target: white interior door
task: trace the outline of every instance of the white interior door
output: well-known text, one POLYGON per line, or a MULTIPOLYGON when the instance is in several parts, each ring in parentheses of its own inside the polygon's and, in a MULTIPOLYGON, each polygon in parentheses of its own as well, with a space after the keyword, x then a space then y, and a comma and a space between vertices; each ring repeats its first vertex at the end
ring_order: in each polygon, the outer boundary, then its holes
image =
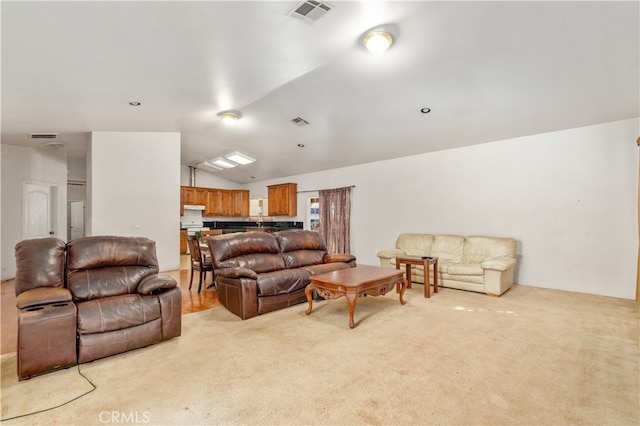
POLYGON ((43 183, 25 183, 24 188, 24 213, 23 234, 25 239, 47 237, 56 235, 56 220, 55 216, 56 208, 56 185, 43 183))
POLYGON ((70 209, 70 228, 69 239, 72 240, 81 237, 85 236, 84 221, 84 201, 69 201, 70 209))

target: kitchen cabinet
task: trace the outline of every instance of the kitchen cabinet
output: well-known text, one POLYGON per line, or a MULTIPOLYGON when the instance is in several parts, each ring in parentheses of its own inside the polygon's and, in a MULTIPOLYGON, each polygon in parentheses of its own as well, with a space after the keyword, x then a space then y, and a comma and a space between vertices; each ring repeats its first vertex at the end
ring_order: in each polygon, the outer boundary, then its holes
POLYGON ((203 216, 208 217, 249 217, 249 190, 231 190, 214 188, 182 187, 181 188, 181 216, 184 215, 184 205, 203 205, 205 208, 203 212, 203 216))
POLYGON ((223 205, 222 194, 223 190, 217 189, 208 189, 207 194, 207 201, 205 206, 204 216, 223 216, 223 205))
POLYGON ((180 230, 180 253, 182 254, 186 254, 187 252, 187 231, 185 230, 180 230))
POLYGON ((207 188, 192 187, 184 186, 181 187, 182 201, 183 204, 192 205, 205 205, 207 201, 207 188))
POLYGON ((232 193, 233 212, 233 216, 244 217, 249 216, 249 190, 233 190, 232 193))
POLYGON ((297 183, 285 183, 283 184, 273 185, 267 186, 268 192, 268 216, 297 216, 297 183))

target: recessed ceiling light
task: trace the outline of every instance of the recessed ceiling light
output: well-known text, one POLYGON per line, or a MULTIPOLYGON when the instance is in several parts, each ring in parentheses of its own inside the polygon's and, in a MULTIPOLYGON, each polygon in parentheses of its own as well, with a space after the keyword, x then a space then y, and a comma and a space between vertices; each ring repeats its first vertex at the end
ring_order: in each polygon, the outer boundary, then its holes
POLYGON ((235 167, 239 164, 237 164, 222 157, 217 157, 215 158, 207 161, 207 162, 216 166, 221 167, 226 169, 235 167))
POLYGON ((301 143, 297 144, 297 146, 301 148, 305 147, 305 145, 301 143))
POLYGON ((425 107, 421 109, 420 112, 425 114, 431 112, 431 109, 427 107, 425 107))
POLYGON ((134 106, 140 106, 141 104, 142 103, 135 101, 131 101, 133 102, 129 102, 129 105, 134 106))
POLYGON ((249 156, 237 151, 235 151, 225 155, 227 159, 239 164, 244 165, 252 163, 256 161, 254 158, 250 157, 249 156))

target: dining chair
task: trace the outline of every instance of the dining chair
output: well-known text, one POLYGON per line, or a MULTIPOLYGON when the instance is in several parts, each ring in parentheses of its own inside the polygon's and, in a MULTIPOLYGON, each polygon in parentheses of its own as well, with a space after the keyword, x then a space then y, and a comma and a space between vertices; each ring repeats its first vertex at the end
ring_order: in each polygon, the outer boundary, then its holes
POLYGON ((205 244, 206 246, 206 239, 210 236, 220 235, 223 233, 221 229, 213 229, 211 230, 203 230, 198 232, 200 232, 200 236, 201 242, 205 244))
POLYGON ((199 280, 198 293, 200 293, 202 288, 203 274, 206 281, 206 272, 211 271, 213 276, 213 267, 211 258, 204 255, 201 249, 200 242, 196 235, 188 235, 187 240, 189 248, 191 267, 191 273, 189 290, 191 290, 194 272, 195 270, 199 270, 199 280))

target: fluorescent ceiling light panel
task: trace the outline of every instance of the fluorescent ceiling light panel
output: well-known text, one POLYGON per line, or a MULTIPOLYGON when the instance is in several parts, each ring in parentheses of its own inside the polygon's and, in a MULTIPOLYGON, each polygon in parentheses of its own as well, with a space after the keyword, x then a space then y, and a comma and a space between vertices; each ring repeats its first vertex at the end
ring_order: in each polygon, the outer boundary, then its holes
POLYGON ((237 151, 235 151, 225 155, 227 159, 239 164, 244 165, 252 163, 256 161, 255 159, 237 151))
POLYGON ((209 160, 208 163, 210 163, 216 166, 221 167, 226 169, 235 167, 239 164, 237 164, 222 157, 216 157, 216 158, 209 160))
POLYGON ((208 172, 217 172, 225 169, 222 168, 217 166, 206 161, 204 162, 196 164, 196 168, 207 171, 208 172))

